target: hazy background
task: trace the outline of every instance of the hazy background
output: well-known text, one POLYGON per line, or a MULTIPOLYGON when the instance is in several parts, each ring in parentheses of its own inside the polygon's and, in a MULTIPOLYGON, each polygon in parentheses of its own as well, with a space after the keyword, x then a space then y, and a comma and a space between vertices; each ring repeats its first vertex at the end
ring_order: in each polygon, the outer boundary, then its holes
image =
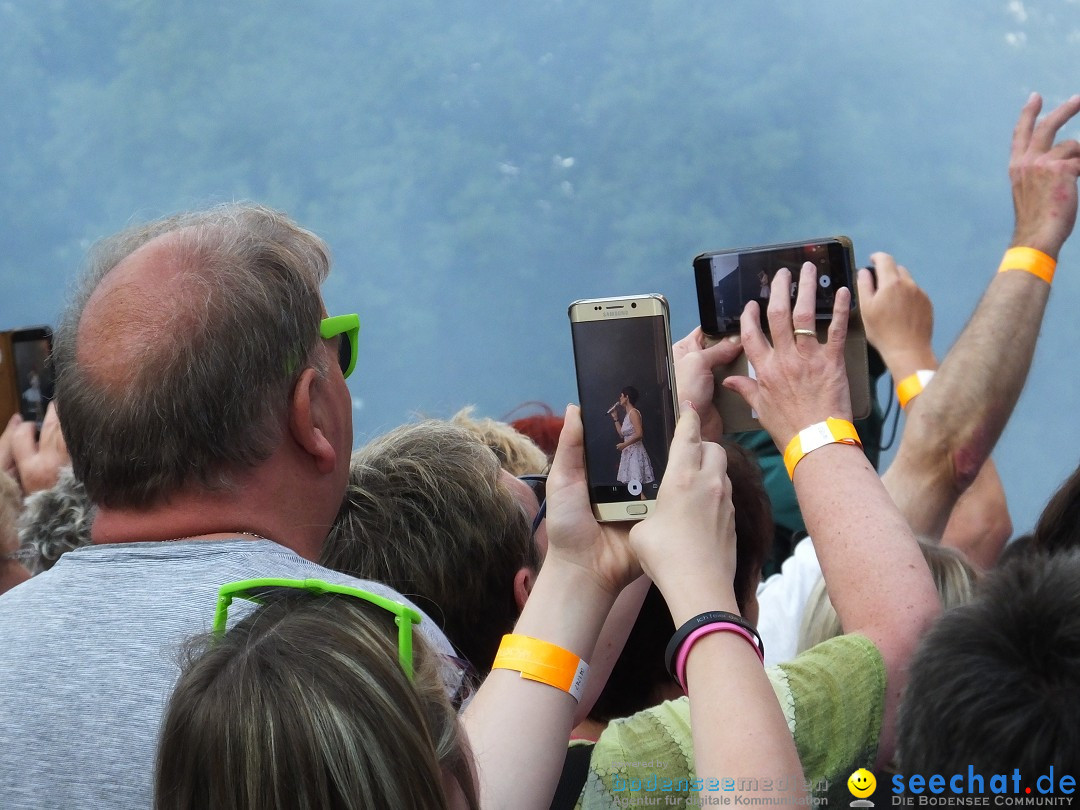
MULTIPOLYGON (((1006 169, 1010 134, 1019 108, 1033 89, 1055 104, 1080 89, 1080 4, 1077 0, 755 3, 714 0, 524 0, 498 4, 474 0, 149 2, 137 0, 12 0, 0 3, 0 189, 0 328, 54 322, 87 244, 134 221, 217 201, 251 198, 285 210, 329 241, 337 263, 325 291, 330 312, 361 312, 361 357, 352 381, 358 442, 420 412, 445 416, 468 402, 498 418, 528 399, 561 405, 576 399, 566 307, 575 298, 656 291, 670 297, 674 333, 685 334, 697 323, 690 259, 703 250, 847 233, 863 263, 873 250, 893 251, 930 293, 936 306, 935 348, 943 355, 958 333, 1007 246, 1013 220, 1006 169)), ((1049 494, 1077 463, 1080 251, 1076 240, 1065 247, 1030 384, 996 452, 1018 532, 1029 527, 1049 494)))

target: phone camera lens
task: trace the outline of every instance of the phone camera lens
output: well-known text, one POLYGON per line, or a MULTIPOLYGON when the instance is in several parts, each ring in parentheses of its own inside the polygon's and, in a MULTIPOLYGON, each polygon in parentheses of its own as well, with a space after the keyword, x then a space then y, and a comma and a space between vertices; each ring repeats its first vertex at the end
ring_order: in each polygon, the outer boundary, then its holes
POLYGON ((632 302, 631 304, 631 308, 636 308, 637 305, 636 302, 632 302))

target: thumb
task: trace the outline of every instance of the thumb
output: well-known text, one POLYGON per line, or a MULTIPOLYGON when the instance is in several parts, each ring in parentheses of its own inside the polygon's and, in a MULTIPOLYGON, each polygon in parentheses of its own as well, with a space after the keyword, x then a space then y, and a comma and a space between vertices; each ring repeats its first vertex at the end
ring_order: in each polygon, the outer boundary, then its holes
POLYGON ((713 368, 731 363, 742 353, 742 343, 739 335, 732 335, 703 349, 701 353, 703 359, 709 368, 713 368))
POLYGON ((857 273, 856 279, 860 303, 865 303, 871 300, 876 293, 876 288, 872 274, 867 268, 860 268, 857 273))
POLYGON ((564 421, 553 460, 549 476, 553 484, 584 478, 584 455, 583 432, 580 411, 577 405, 569 404, 565 410, 564 421))
POLYGON ((753 400, 756 399, 758 390, 758 382, 750 377, 733 375, 725 378, 721 383, 724 387, 737 393, 753 408, 754 404, 753 400))

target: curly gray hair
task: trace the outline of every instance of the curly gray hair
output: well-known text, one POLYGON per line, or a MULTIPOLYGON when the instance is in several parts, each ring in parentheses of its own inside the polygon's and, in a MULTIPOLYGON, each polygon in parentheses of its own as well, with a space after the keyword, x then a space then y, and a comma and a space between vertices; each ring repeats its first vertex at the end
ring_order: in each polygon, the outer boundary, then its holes
POLYGON ((84 486, 75 477, 71 467, 65 467, 60 472, 58 482, 52 488, 34 493, 27 498, 17 524, 20 544, 19 557, 34 575, 52 567, 62 554, 91 542, 90 533, 94 511, 84 486))

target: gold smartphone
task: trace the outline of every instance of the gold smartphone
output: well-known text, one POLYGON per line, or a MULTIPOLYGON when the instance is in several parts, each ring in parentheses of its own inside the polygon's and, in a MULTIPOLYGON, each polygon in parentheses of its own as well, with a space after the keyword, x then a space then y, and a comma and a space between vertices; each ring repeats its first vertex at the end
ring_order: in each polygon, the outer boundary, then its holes
POLYGON ((586 468, 592 509, 599 521, 641 520, 655 509, 656 495, 666 467, 678 412, 667 300, 658 294, 573 301, 569 308, 580 406, 584 430, 586 468))
MULTIPOLYGON (((702 330, 710 343, 740 332, 739 317, 749 300, 759 301, 763 332, 769 333, 766 313, 773 277, 780 268, 788 268, 792 274, 791 299, 793 303, 797 292, 799 271, 804 261, 813 262, 817 268, 816 312, 818 339, 823 342, 826 338, 837 289, 846 286, 851 290, 852 304, 845 347, 845 359, 854 419, 863 419, 869 416, 872 406, 866 337, 858 306, 852 243, 848 237, 838 236, 822 239, 710 252, 697 256, 693 262, 702 330)), ((714 402, 722 418, 726 433, 760 430, 761 426, 756 414, 738 394, 723 387, 720 382, 729 375, 754 376, 744 353, 732 363, 714 370, 716 385, 714 402)))

